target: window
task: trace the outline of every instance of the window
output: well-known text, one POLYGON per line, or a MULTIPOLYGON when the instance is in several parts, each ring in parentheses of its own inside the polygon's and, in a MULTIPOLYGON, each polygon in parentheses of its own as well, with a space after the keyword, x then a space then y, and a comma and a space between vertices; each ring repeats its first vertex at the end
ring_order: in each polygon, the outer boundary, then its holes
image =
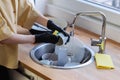
POLYGON ((80 7, 82 7, 81 10, 84 11, 99 11, 103 12, 106 16, 107 20, 108 23, 118 26, 120 26, 120 19, 119 21, 120 17, 120 6, 118 6, 118 1, 120 1, 120 0, 75 0, 79 2, 80 7))
POLYGON ((86 1, 96 4, 109 8, 119 11, 118 10, 120 11, 120 0, 83 0, 86 1))

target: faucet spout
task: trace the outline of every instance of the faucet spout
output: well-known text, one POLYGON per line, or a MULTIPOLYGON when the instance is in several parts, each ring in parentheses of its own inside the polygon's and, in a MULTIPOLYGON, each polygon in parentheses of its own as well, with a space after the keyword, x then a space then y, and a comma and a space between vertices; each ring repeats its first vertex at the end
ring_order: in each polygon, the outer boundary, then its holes
POLYGON ((105 37, 106 23, 106 18, 104 14, 105 13, 93 11, 83 11, 85 12, 80 12, 75 15, 73 20, 72 24, 70 24, 71 29, 72 28, 70 32, 70 35, 73 36, 74 36, 75 20, 76 21, 78 16, 101 16, 102 18, 102 29, 101 33, 100 38, 99 40, 95 41, 92 40, 92 44, 91 42, 92 46, 99 46, 99 51, 100 53, 104 53, 105 47, 105 43, 106 37, 105 37))

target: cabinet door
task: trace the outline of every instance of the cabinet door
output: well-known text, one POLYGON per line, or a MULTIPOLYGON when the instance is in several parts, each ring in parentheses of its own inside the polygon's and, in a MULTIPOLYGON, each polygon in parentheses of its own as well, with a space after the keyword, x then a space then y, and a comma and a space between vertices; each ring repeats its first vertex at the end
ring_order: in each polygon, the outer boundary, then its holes
POLYGON ((45 80, 39 76, 38 76, 32 72, 27 69, 25 69, 25 72, 26 74, 34 77, 34 80, 45 80))
POLYGON ((38 76, 37 80, 46 80, 42 78, 38 76))
POLYGON ((37 75, 28 70, 29 69, 24 69, 25 73, 30 76, 34 77, 34 80, 37 80, 37 75))

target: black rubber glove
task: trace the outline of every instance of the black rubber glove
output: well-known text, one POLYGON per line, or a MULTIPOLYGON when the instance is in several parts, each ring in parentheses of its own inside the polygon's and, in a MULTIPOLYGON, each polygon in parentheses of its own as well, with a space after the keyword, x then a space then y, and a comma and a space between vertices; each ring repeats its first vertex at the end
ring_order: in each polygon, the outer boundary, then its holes
POLYGON ((63 33, 63 35, 68 37, 68 39, 66 43, 69 42, 70 38, 70 35, 63 30, 63 29, 59 27, 50 20, 48 20, 47 24, 47 28, 52 30, 54 32, 56 30, 59 32, 63 33))
POLYGON ((56 44, 58 42, 59 38, 59 37, 54 35, 50 32, 46 32, 41 34, 36 34, 35 37, 35 43, 45 42, 46 43, 51 43, 56 44))

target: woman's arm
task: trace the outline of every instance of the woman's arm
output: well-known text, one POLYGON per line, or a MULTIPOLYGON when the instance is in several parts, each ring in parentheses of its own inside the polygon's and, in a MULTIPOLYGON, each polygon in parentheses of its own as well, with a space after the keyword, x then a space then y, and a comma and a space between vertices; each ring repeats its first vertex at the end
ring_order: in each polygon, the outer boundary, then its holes
POLYGON ((14 33, 11 35, 12 36, 7 39, 0 41, 0 43, 5 44, 19 44, 30 43, 34 43, 35 41, 35 36, 33 35, 29 35, 15 34, 14 33))
POLYGON ((37 18, 35 22, 36 22, 44 26, 47 26, 48 18, 41 14, 40 14, 38 18, 37 18))

